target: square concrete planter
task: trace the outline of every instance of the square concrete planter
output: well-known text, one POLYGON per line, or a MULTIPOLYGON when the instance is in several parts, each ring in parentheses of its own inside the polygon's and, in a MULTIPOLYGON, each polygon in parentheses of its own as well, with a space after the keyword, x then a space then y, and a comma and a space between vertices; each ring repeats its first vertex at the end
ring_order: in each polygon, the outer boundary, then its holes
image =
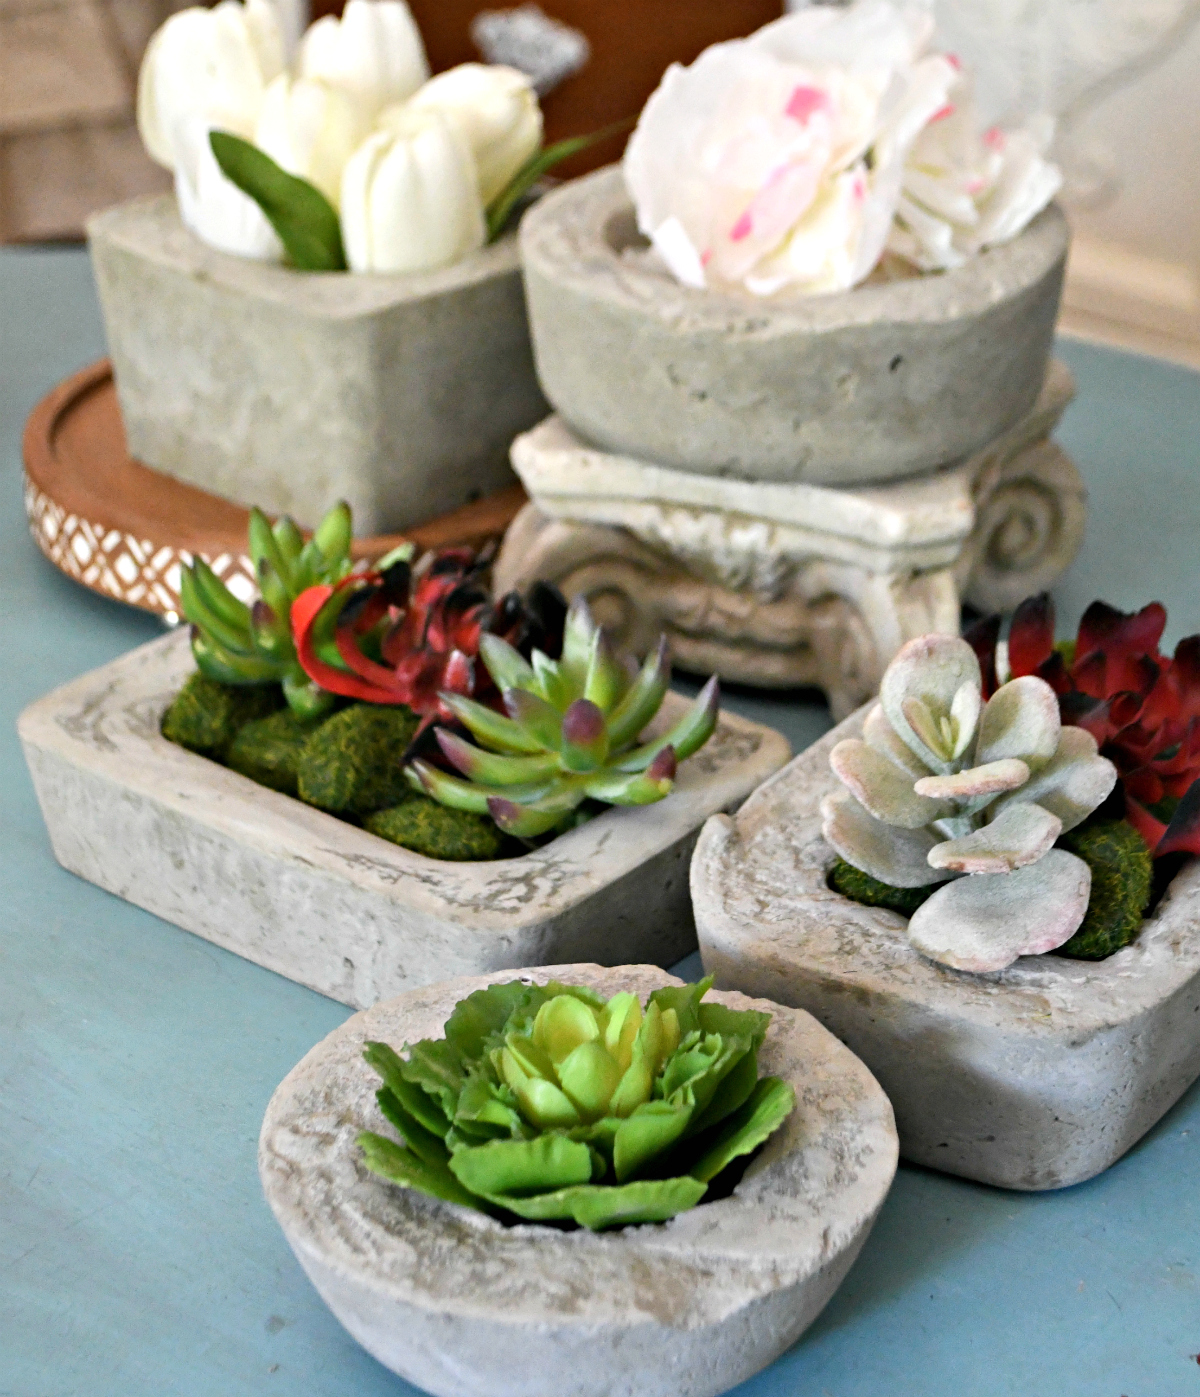
POLYGON ((515 234, 446 269, 417 275, 305 273, 224 254, 207 246, 182 225, 171 195, 123 204, 92 217, 87 228, 130 454, 148 466, 239 503, 287 513, 311 527, 339 497, 351 503, 360 535, 400 531, 513 483, 506 452, 513 437, 545 416, 547 408, 534 376, 515 234))
MULTIPOLYGON (((785 1351, 815 1319, 850 1269, 890 1188, 898 1156, 891 1106, 868 1070, 807 1014, 733 994, 710 993, 709 999, 774 1015, 758 1060, 761 1073, 781 1076, 795 1087, 797 1108, 752 1162, 730 1197, 698 1206, 666 1222, 598 1234, 525 1224, 507 1227, 484 1214, 388 1184, 363 1167, 354 1140, 361 1129, 391 1133, 376 1105, 377 1076, 361 1059, 364 1040, 406 1043, 441 1034, 455 1002, 499 977, 463 979, 406 994, 351 1018, 310 1052, 278 1087, 266 1112, 259 1143, 259 1169, 268 1202, 298 1259, 321 1296, 350 1334, 387 1367, 436 1397, 712 1397, 750 1377, 785 1351)), ((554 977, 610 995, 630 989, 642 999, 662 985, 680 982, 650 966, 556 968, 554 977)))
MULTIPOLYGON (((638 809, 614 809, 523 857, 483 863, 443 863, 403 849, 169 743, 158 732, 163 712, 193 667, 187 633, 181 630, 146 645, 40 699, 23 712, 18 727, 56 857, 65 868, 166 919, 285 976, 356 1007, 447 977, 583 959, 616 965, 631 960, 670 964, 696 947, 686 869, 697 835, 709 814, 732 809, 789 757, 788 742, 770 729, 726 713, 708 745, 681 767, 676 789, 666 802, 638 809)), ((662 716, 678 718, 686 703, 670 694, 662 716)))
POLYGON ((754 794, 733 820, 719 815, 708 823, 697 846, 690 877, 703 963, 722 986, 807 1009, 868 1064, 894 1104, 903 1156, 914 1162, 1007 1188, 1037 1190, 1073 1184, 1105 1170, 1134 1145, 1200 1075, 1200 860, 1183 868, 1133 944, 1102 962, 1084 962, 1051 955, 1023 958, 1001 973, 968 975, 928 961, 909 944, 901 916, 852 902, 827 887, 827 873, 836 856, 821 836, 820 800, 838 785, 827 760, 834 744, 861 731, 864 708, 794 760, 754 794))

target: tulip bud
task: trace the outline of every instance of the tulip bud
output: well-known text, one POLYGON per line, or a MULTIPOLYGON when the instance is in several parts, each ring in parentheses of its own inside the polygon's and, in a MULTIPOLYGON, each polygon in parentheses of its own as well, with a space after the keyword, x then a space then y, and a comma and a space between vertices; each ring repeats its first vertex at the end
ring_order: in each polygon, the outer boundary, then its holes
POLYGON ((185 225, 205 242, 221 251, 262 261, 281 261, 283 253, 282 244, 260 206, 225 177, 216 160, 209 139, 212 123, 204 117, 194 116, 178 123, 176 129, 177 164, 175 186, 180 216, 185 225))
POLYGON ((342 231, 348 265, 355 272, 420 272, 452 264, 482 246, 487 232, 472 159, 457 131, 436 112, 411 110, 407 105, 386 113, 382 128, 368 138, 350 158, 343 173, 341 196, 342 231))
POLYGON ((466 63, 438 75, 425 84, 412 99, 412 106, 439 111, 457 126, 471 150, 478 174, 481 196, 485 206, 490 205, 541 146, 543 127, 542 113, 533 84, 525 74, 506 66, 466 63))
POLYGON ((174 171, 179 164, 182 126, 200 116, 211 126, 251 138, 267 86, 284 68, 283 38, 272 0, 224 0, 213 9, 188 8, 170 17, 154 35, 146 51, 139 74, 137 105, 138 128, 147 151, 156 162, 174 171))
POLYGON ((321 80, 350 92, 373 119, 383 107, 408 99, 430 75, 421 36, 404 0, 347 0, 341 20, 328 16, 312 24, 302 40, 298 61, 299 77, 321 80))
POLYGON ((352 93, 314 79, 296 79, 281 73, 266 89, 253 142, 287 172, 302 177, 319 189, 336 209, 340 203, 341 182, 344 166, 370 131, 371 117, 362 103, 352 93))

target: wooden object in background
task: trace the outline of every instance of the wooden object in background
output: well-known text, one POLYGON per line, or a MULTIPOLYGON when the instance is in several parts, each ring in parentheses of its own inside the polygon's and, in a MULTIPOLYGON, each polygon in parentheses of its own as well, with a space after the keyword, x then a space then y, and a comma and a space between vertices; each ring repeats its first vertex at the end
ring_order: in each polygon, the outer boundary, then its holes
MULTIPOLYGON (((47 395, 31 413, 24 435, 25 500, 31 531, 40 550, 63 572, 96 592, 174 620, 179 615, 179 569, 196 553, 204 557, 235 594, 245 600, 257 592, 251 561, 245 554, 248 510, 150 469, 129 457, 109 363, 106 359, 77 373, 47 395)), ((519 484, 400 535, 357 539, 351 550, 355 559, 375 559, 408 537, 422 549, 463 543, 478 547, 501 536, 527 497, 519 484)))

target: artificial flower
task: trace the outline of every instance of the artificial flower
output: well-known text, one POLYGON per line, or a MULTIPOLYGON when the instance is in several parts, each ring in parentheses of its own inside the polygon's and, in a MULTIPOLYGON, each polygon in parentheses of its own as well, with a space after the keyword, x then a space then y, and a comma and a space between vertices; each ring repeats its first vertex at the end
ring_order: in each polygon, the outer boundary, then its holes
POLYGON ((294 78, 283 73, 267 87, 254 135, 254 144, 273 159, 283 170, 308 180, 337 208, 340 202, 341 181, 345 165, 372 128, 371 115, 362 101, 352 92, 315 79, 294 78))
POLYGON ((352 94, 373 117, 385 107, 409 98, 430 76, 422 39, 407 5, 401 0, 347 0, 341 20, 327 15, 308 29, 300 45, 298 67, 299 77, 322 80, 352 94))

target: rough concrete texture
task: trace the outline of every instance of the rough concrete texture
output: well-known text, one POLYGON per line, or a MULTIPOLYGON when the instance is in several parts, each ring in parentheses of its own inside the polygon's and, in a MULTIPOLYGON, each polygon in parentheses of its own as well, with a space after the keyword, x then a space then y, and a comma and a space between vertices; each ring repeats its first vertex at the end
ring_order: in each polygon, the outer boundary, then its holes
MULTIPOLYGON (((891 1106, 866 1068, 808 1015, 734 994, 709 994, 732 1007, 765 1009, 775 1015, 759 1058, 760 1070, 792 1082, 798 1107, 752 1163, 732 1196, 679 1215, 669 1223, 600 1234, 525 1224, 507 1227, 480 1213, 391 1185, 364 1170, 354 1140, 363 1127, 391 1135, 375 1104, 376 1076, 360 1057, 365 1039, 401 1044, 437 1036, 456 1001, 496 979, 480 976, 418 990, 353 1017, 309 1053, 278 1088, 268 1108, 260 1137, 259 1168, 266 1196, 302 1266, 343 1326, 383 1364, 437 1397, 713 1397, 756 1373, 791 1345, 824 1307, 856 1257, 894 1177, 897 1150, 891 1106)), ((644 997, 673 978, 651 967, 556 966, 554 977, 592 987, 606 996, 627 988, 644 997)), ((548 972, 520 972, 543 982, 548 972)))
POLYGON ((130 454, 155 469, 240 503, 287 513, 311 527, 339 497, 350 501, 360 535, 394 531, 427 520, 513 482, 506 454, 512 437, 544 416, 547 409, 534 377, 515 236, 509 237, 452 267, 414 276, 298 272, 224 254, 205 245, 181 224, 172 196, 130 202, 93 217, 87 227, 130 454))
POLYGON ((645 255, 619 168, 611 167, 552 192, 524 217, 520 236, 538 375, 547 396, 573 429, 599 447, 684 470, 748 480, 842 485, 897 478, 960 460, 1000 435, 1033 406, 1044 380, 1060 296, 1069 232, 1061 210, 1048 208, 1017 238, 944 275, 912 277, 826 296, 761 298, 685 288, 645 255))
POLYGON ((1091 1177, 1113 1164, 1165 1113, 1200 1073, 1200 861, 1184 868, 1134 944, 1099 963, 1050 956, 1024 957, 1002 972, 970 975, 925 960, 910 944, 900 915, 850 902, 826 885, 834 854, 821 837, 820 800, 839 784, 828 768, 832 745, 862 732, 863 708, 765 783, 735 818, 713 817, 702 833, 692 865, 693 902, 704 964, 721 985, 807 1009, 871 1067, 895 1107, 903 1157, 911 1161, 1003 1187, 1033 1191, 1065 1186, 1091 1177))
MULTIPOLYGON (((442 862, 402 849, 169 743, 158 733, 161 716, 193 666, 184 629, 131 652, 34 703, 21 715, 19 729, 56 857, 65 868, 200 936, 356 1008, 409 988, 452 977, 584 958, 614 965, 633 960, 670 964, 696 947, 687 880, 688 861, 704 819, 716 811, 733 809, 791 754, 786 739, 765 727, 725 713, 710 743, 681 767, 674 792, 659 805, 610 811, 523 857, 471 864, 442 862)), ((685 700, 670 694, 656 722, 673 722, 685 709, 685 700)))

